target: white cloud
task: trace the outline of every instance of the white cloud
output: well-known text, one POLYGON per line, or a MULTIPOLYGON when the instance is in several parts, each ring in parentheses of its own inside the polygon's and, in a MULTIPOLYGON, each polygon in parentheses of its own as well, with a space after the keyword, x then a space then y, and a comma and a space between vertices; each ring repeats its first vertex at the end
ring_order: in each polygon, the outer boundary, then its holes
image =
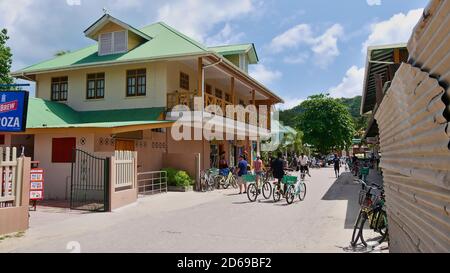
POLYGON ((302 103, 305 99, 301 98, 284 98, 285 102, 286 103, 278 105, 278 109, 280 110, 284 110, 291 109, 297 106, 302 103))
POLYGON ((307 24, 300 24, 293 27, 281 34, 272 39, 270 46, 270 48, 276 52, 280 52, 288 48, 294 48, 298 47, 302 43, 310 44, 314 43, 312 32, 310 26, 307 24))
POLYGON ((281 78, 282 74, 280 71, 276 70, 272 70, 264 65, 265 64, 256 64, 258 65, 253 65, 249 67, 250 71, 249 72, 250 76, 254 78, 259 81, 265 85, 268 85, 280 78, 281 78))
POLYGON ((313 47, 312 45, 312 50, 316 56, 315 60, 317 65, 322 68, 326 67, 333 61, 335 57, 339 56, 340 53, 337 44, 338 37, 342 37, 343 33, 343 29, 341 25, 336 24, 331 27, 321 36, 316 38, 313 47))
MULTIPOLYGON (((278 53, 288 49, 293 49, 297 48, 301 45, 305 45, 309 46, 315 57, 314 59, 316 65, 322 68, 326 68, 340 54, 337 43, 339 38, 343 36, 344 32, 343 27, 339 24, 335 24, 326 30, 322 35, 314 36, 309 24, 299 24, 272 39, 269 47, 273 52, 278 53)), ((299 63, 303 60, 299 59, 299 63)))
POLYGON ((370 6, 379 5, 377 6, 381 5, 382 1, 380 0, 366 0, 368 5, 370 6))
POLYGON ((400 13, 396 14, 389 19, 381 22, 377 23, 371 25, 371 33, 368 38, 363 44, 362 52, 365 54, 368 46, 399 43, 407 43, 414 27, 419 20, 423 12, 423 9, 415 9, 410 11, 405 15, 404 13, 400 13))
POLYGON ((331 96, 335 98, 339 98, 343 97, 350 98, 362 94, 363 84, 365 71, 365 67, 359 68, 356 66, 352 66, 347 70, 346 74, 339 85, 332 87, 329 91, 331 96))
POLYGON ((196 1, 198 0, 178 0, 174 2, 167 3, 158 9, 158 20, 163 21, 185 34, 201 42, 206 42, 208 34, 217 24, 226 23, 234 19, 238 19, 242 16, 247 15, 255 10, 254 4, 252 0, 229 0, 225 2, 220 0, 196 1))
POLYGON ((239 43, 238 42, 246 35, 242 32, 238 32, 234 27, 232 27, 230 23, 226 23, 223 29, 213 36, 207 37, 205 43, 206 45, 211 46, 229 44, 239 43))
POLYGON ((289 64, 301 64, 306 62, 309 57, 309 54, 306 52, 302 52, 296 55, 293 55, 284 57, 283 62, 289 64))

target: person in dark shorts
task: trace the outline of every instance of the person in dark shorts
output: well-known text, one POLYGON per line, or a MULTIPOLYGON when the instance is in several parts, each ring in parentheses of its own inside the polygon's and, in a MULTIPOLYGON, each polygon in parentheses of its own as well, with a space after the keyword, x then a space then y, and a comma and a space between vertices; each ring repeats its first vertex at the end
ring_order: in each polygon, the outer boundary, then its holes
POLYGON ((277 155, 277 158, 272 161, 271 164, 271 168, 273 173, 273 177, 278 180, 277 181, 280 189, 281 189, 281 183, 283 178, 285 174, 284 169, 284 162, 283 157, 281 152, 280 151, 277 155))
POLYGON ((340 159, 336 153, 334 156, 333 162, 334 164, 334 169, 336 177, 337 178, 339 177, 340 167, 340 159))

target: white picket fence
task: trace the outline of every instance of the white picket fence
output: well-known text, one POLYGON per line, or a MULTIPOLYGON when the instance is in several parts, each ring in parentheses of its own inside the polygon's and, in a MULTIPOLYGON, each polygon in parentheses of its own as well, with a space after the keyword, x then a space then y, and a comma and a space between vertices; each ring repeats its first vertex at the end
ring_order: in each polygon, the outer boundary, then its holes
POLYGON ((114 187, 115 189, 122 188, 132 187, 133 189, 136 185, 137 165, 136 159, 137 161, 137 153, 132 151, 115 151, 114 155, 114 159, 111 164, 115 164, 115 176, 114 187))
POLYGON ((21 202, 22 182, 21 180, 22 178, 23 158, 17 158, 17 151, 16 147, 11 148, 9 147, 4 148, 0 146, 0 207, 10 207, 19 205, 21 202))

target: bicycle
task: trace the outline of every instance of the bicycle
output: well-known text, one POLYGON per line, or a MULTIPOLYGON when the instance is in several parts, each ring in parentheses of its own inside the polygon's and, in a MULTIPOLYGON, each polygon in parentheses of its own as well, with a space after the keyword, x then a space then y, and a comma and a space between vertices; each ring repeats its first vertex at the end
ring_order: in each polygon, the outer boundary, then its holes
POLYGON ((366 185, 367 189, 364 200, 363 200, 359 214, 355 223, 351 241, 351 246, 354 247, 356 246, 359 240, 361 240, 362 244, 367 247, 367 243, 364 238, 363 231, 367 220, 369 220, 369 228, 373 230, 378 233, 380 233, 381 237, 378 241, 378 243, 384 242, 388 237, 388 229, 387 214, 385 208, 385 201, 384 190, 382 186, 376 185, 368 186, 364 181, 360 180, 358 181, 366 185), (372 192, 374 190, 379 190, 381 191, 379 196, 375 196, 372 192))
POLYGON ((306 185, 304 182, 304 173, 302 178, 299 180, 297 176, 285 176, 283 179, 285 184, 287 184, 286 196, 286 200, 288 204, 292 204, 296 196, 298 196, 299 200, 302 201, 305 199, 306 195, 306 185))
POLYGON ((202 190, 204 189, 206 191, 213 191, 215 186, 215 178, 218 174, 218 169, 212 168, 201 172, 200 177, 201 180, 202 190))
POLYGON ((230 185, 231 186, 236 189, 238 188, 237 179, 235 174, 233 173, 235 172, 234 168, 230 168, 230 169, 227 175, 218 174, 214 179, 215 181, 215 185, 217 185, 217 188, 223 187, 223 189, 228 189, 230 185))
POLYGON ((263 196, 266 200, 270 198, 272 191, 272 187, 269 181, 264 179, 262 185, 261 184, 257 186, 256 183, 256 175, 248 174, 250 175, 245 175, 243 178, 246 183, 248 183, 247 192, 247 196, 251 203, 252 202, 256 202, 258 195, 262 193, 263 196))

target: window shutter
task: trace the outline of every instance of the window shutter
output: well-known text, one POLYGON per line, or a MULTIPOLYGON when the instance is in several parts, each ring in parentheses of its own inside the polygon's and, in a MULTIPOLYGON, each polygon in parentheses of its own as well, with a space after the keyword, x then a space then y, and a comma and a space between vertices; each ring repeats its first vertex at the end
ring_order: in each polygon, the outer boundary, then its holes
POLYGON ((110 54, 113 52, 113 34, 111 33, 105 33, 100 35, 99 46, 99 55, 103 55, 110 54))
POLYGON ((117 53, 127 51, 127 42, 126 31, 120 31, 118 32, 114 32, 114 52, 117 53))

